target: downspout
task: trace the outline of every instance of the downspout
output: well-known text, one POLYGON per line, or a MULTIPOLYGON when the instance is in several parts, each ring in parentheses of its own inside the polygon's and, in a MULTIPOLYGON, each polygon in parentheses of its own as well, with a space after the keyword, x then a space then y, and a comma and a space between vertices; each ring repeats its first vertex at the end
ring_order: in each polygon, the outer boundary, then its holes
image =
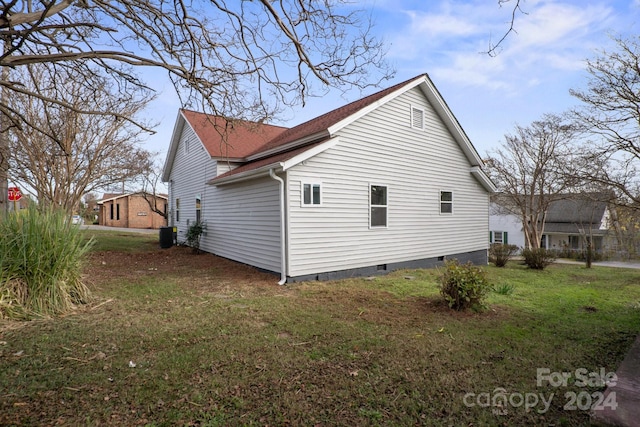
POLYGON ((286 254, 285 217, 285 201, 284 180, 276 175, 272 167, 269 171, 270 177, 279 182, 280 196, 280 226, 281 230, 280 234, 281 246, 281 280, 277 283, 280 285, 284 285, 287 279, 286 274, 286 254))

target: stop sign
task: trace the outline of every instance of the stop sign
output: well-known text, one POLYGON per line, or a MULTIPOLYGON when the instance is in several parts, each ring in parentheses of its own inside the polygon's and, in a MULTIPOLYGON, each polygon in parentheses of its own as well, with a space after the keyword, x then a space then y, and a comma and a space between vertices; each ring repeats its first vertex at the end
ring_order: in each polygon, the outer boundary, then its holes
POLYGON ((17 187, 9 187, 8 190, 8 200, 11 201, 19 201, 22 197, 22 195, 19 188, 17 187))

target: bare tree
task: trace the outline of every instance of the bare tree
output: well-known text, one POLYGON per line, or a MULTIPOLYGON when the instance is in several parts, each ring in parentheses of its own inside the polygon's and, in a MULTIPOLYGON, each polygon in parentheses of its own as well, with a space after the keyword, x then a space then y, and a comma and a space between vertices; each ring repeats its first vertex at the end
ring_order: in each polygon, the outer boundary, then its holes
POLYGON ((162 177, 163 163, 155 157, 149 164, 147 170, 139 176, 138 182, 140 183, 141 190, 139 192, 146 201, 152 211, 162 216, 163 218, 168 219, 168 212, 166 208, 166 200, 158 197, 159 196, 166 196, 166 194, 162 194, 159 189, 162 184, 162 177))
POLYGON ((12 107, 20 111, 24 121, 29 126, 13 127, 8 131, 11 154, 10 165, 13 178, 35 192, 40 203, 50 204, 61 207, 70 212, 76 209, 83 195, 100 187, 135 177, 147 169, 152 155, 139 147, 139 143, 144 133, 142 129, 125 120, 106 115, 85 114, 79 111, 97 105, 107 110, 112 109, 134 120, 151 99, 148 95, 136 93, 114 95, 108 79, 92 76, 92 87, 86 87, 87 78, 77 79, 75 75, 63 75, 66 70, 58 70, 53 74, 39 64, 25 66, 18 72, 28 74, 20 77, 25 89, 39 92, 40 97, 32 97, 24 93, 14 92, 10 98, 12 107), (49 101, 52 91, 61 102, 49 101), (76 106, 68 109, 62 103, 76 106), (58 78, 63 78, 63 85, 59 85, 58 78))
POLYGON ((515 133, 505 135, 505 141, 499 149, 492 152, 487 160, 487 171, 499 190, 495 200, 499 206, 507 212, 519 216, 522 222, 526 246, 530 248, 539 248, 547 212, 551 203, 576 186, 572 170, 572 160, 576 155, 572 140, 577 131, 576 127, 559 115, 547 114, 527 127, 516 126, 515 133))
MULTIPOLYGON (((199 1, 69 0, 2 1, 0 13, 0 37, 8 44, 0 60, 0 65, 14 67, 28 64, 43 63, 89 75, 96 66, 106 71, 123 86, 146 87, 132 72, 132 66, 151 66, 165 69, 185 103, 202 102, 210 112, 229 117, 263 120, 271 116, 281 103, 302 102, 313 90, 311 75, 327 86, 354 85, 360 87, 374 85, 390 74, 382 59, 382 45, 370 35, 370 22, 364 11, 345 6, 343 1, 284 0, 278 3, 267 0, 247 1, 203 0, 199 1), (369 75, 375 70, 383 72, 377 77, 369 75)), ((18 81, 2 81, 2 87, 40 97, 37 92, 25 90, 18 81)), ((20 113, 3 101, 1 109, 16 121, 20 113)), ((93 113, 93 108, 84 108, 77 111, 93 113)))
POLYGON ((571 94, 583 102, 583 106, 573 111, 577 120, 585 127, 589 140, 584 146, 583 166, 580 171, 581 175, 595 184, 604 187, 614 189, 622 201, 632 202, 635 207, 640 203, 640 182, 639 178, 640 150, 640 36, 635 36, 627 40, 616 37, 617 50, 609 52, 603 51, 597 58, 586 61, 589 75, 587 90, 572 90, 571 94))
MULTIPOLYGON (((111 78, 119 94, 152 89, 133 71, 140 67, 155 67, 166 71, 181 99, 182 106, 197 108, 216 115, 260 121, 269 119, 284 106, 302 102, 310 95, 322 93, 329 87, 357 86, 361 88, 377 85, 381 80, 391 77, 392 72, 383 60, 384 51, 382 43, 371 35, 371 23, 366 11, 355 8, 346 0, 284 0, 277 2, 266 0, 177 0, 170 2, 159 0, 0 0, 0 40, 3 44, 0 60, 3 75, 0 82, 0 193, 6 185, 8 148, 5 130, 9 127, 27 127, 31 125, 11 101, 11 92, 58 105, 76 113, 110 116, 144 126, 119 109, 106 110, 95 104, 76 105, 68 102, 55 91, 65 82, 61 79, 44 94, 38 87, 26 86, 22 80, 7 77, 6 70, 36 64, 48 67, 50 74, 75 75, 89 87, 97 70, 111 78)), ((6 191, 0 197, 0 204, 5 204, 6 191)))

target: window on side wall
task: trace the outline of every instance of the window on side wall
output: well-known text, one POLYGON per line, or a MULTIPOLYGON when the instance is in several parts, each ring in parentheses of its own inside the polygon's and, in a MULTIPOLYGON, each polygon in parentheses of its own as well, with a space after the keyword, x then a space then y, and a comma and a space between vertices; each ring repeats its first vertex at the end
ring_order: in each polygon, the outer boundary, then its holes
POLYGON ((377 185, 370 185, 370 228, 379 227, 387 227, 388 207, 388 201, 387 186, 377 185))
POLYGON ((306 206, 321 205, 322 200, 321 195, 321 183, 302 183, 302 206, 306 206))
POLYGON ((508 244, 507 233, 508 232, 498 231, 492 231, 490 234, 490 243, 503 244, 508 244))
POLYGON ((440 214, 453 214, 453 193, 450 191, 440 191, 440 214))
POLYGON ((200 223, 201 221, 201 195, 199 194, 197 195, 196 196, 196 202, 195 206, 196 210, 196 223, 200 223))
POLYGON ((180 220, 180 200, 178 197, 175 201, 175 218, 176 222, 179 222, 180 220))

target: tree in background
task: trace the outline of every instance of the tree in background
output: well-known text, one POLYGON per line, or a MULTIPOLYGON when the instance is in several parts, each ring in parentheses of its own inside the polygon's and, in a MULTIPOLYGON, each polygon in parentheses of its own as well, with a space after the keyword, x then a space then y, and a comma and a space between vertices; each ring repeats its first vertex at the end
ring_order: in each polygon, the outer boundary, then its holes
MULTIPOLYGON (((382 44, 370 35, 370 23, 366 12, 341 1, 288 0, 276 2, 266 0, 248 1, 201 1, 67 0, 2 1, 0 12, 0 38, 6 43, 0 61, 2 67, 18 67, 30 64, 44 64, 53 69, 89 78, 99 70, 108 74, 123 92, 134 89, 150 89, 135 73, 134 68, 141 66, 157 67, 166 71, 181 98, 183 106, 200 105, 209 113, 258 121, 268 119, 284 104, 303 102, 306 97, 330 87, 340 87, 346 84, 364 88, 375 85, 391 74, 383 60, 382 44)), ((21 88, 21 81, 3 79, 0 83, 4 89, 42 99, 38 90, 21 88)), ((14 125, 24 125, 18 109, 4 99, 0 103, 0 111, 11 119, 14 125)), ((95 106, 74 107, 77 112, 94 113, 95 106)), ((132 118, 114 109, 111 114, 126 121, 132 118)), ((64 100, 54 96, 51 101, 70 107, 64 100)))
POLYGON ((579 171, 582 178, 591 182, 597 186, 614 190, 619 197, 619 203, 631 206, 640 206, 640 183, 639 178, 640 150, 640 35, 626 40, 616 37, 617 50, 609 52, 604 51, 597 57, 587 61, 587 70, 589 74, 587 90, 574 90, 570 92, 584 104, 572 112, 575 118, 585 129, 589 140, 583 147, 582 166, 579 171))
POLYGON ((90 87, 85 76, 79 79, 74 75, 65 75, 67 70, 58 70, 51 74, 50 69, 41 65, 27 65, 11 74, 23 82, 24 91, 37 91, 40 97, 33 97, 21 92, 10 93, 11 107, 20 112, 21 120, 29 126, 9 128, 9 146, 12 153, 10 164, 13 179, 25 187, 33 190, 40 204, 50 205, 64 209, 69 213, 78 209, 80 201, 84 194, 113 183, 135 178, 146 170, 151 160, 151 154, 138 146, 145 131, 132 123, 151 99, 148 93, 142 92, 119 93, 112 87, 109 79, 93 74, 90 87), (88 114, 81 111, 92 109, 95 104, 106 111, 112 110, 131 118, 126 120, 104 114, 88 114), (62 104, 74 105, 69 109, 62 104))
POLYGON ((505 140, 501 147, 490 153, 486 161, 488 174, 497 187, 498 191, 494 199, 500 208, 519 217, 522 222, 526 248, 539 248, 549 205, 564 193, 575 188, 577 184, 572 170, 574 159, 577 155, 573 139, 578 130, 575 125, 562 116, 547 114, 527 127, 517 125, 514 133, 505 135, 505 140))

